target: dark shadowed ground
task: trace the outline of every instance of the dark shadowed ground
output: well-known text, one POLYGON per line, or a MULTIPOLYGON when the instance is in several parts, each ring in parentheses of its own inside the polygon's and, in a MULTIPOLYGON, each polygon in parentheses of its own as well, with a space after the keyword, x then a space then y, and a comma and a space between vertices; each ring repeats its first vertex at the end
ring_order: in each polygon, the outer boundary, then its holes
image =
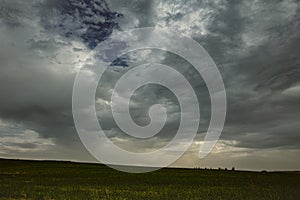
POLYGON ((143 174, 132 174, 120 172, 98 164, 87 164, 66 162, 46 161, 31 161, 9 160, 0 159, 0 199, 215 199, 300 199, 300 174, 295 172, 251 172, 216 170, 176 169, 164 169, 154 172, 143 174))

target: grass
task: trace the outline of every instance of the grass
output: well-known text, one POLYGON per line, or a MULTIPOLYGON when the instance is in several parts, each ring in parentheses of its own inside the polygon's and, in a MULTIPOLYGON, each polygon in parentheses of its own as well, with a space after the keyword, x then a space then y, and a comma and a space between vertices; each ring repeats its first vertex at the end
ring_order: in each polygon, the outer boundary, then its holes
POLYGON ((163 169, 154 172, 143 174, 132 174, 120 172, 109 168, 103 165, 93 164, 86 164, 66 162, 42 161, 30 161, 8 160, 3 160, 0 160, 0 199, 109 199, 201 199, 212 199, 214 200, 223 199, 300 199, 300 174, 296 173, 270 172, 266 173, 258 172, 227 171, 219 170, 170 169, 163 169))

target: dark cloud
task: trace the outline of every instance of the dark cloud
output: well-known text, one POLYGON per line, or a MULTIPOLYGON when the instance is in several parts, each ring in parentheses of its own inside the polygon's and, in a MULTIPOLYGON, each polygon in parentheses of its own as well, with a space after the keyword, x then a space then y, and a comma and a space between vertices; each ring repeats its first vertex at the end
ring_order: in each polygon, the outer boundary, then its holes
POLYGON ((98 44, 106 39, 112 32, 114 28, 119 28, 119 24, 115 21, 123 15, 116 12, 111 11, 106 2, 101 0, 85 0, 81 1, 67 0, 59 1, 61 0, 57 0, 53 1, 51 0, 49 1, 45 1, 41 6, 41 19, 43 26, 47 29, 54 30, 58 33, 65 37, 70 38, 79 38, 91 49, 95 48, 98 44))
MULTIPOLYGON (((223 150, 230 149, 233 162, 239 162, 235 155, 246 155, 252 160, 262 160, 259 153, 272 156, 275 165, 279 158, 269 152, 273 149, 280 155, 294 159, 295 151, 299 150, 300 144, 299 130, 300 54, 299 32, 300 26, 299 3, 293 0, 281 1, 228 1, 224 0, 212 1, 138 1, 122 2, 113 0, 107 1, 39 0, 27 2, 2 0, 0 5, 0 50, 0 129, 1 155, 6 157, 13 156, 40 157, 92 160, 83 149, 75 130, 71 108, 73 83, 76 73, 91 49, 103 41, 115 31, 148 26, 166 27, 180 31, 192 37, 205 47, 218 66, 225 83, 228 100, 227 118, 220 144, 225 146, 223 150), (34 133, 30 142, 21 138, 28 130, 34 133), (33 149, 41 151, 33 153, 33 149)), ((138 124, 149 124, 148 108, 155 102, 159 102, 166 106, 170 117, 166 127, 159 136, 154 138, 150 142, 131 140, 120 131, 112 119, 109 102, 112 88, 119 77, 132 67, 149 60, 162 63, 174 67, 188 78, 196 91, 200 102, 202 121, 199 127, 199 138, 206 131, 210 116, 210 103, 206 86, 200 76, 196 74, 186 61, 172 54, 156 51, 143 51, 132 53, 114 62, 100 82, 96 98, 97 104, 97 113, 101 124, 113 141, 124 148, 139 152, 162 146, 172 137, 177 128, 180 109, 174 96, 167 90, 160 87, 145 87, 137 91, 132 101, 131 115, 138 124)), ((245 157, 239 157, 240 162, 249 164, 245 157)), ((280 168, 292 168, 286 160, 287 164, 280 168)), ((187 161, 192 163, 193 158, 187 156, 187 161)))

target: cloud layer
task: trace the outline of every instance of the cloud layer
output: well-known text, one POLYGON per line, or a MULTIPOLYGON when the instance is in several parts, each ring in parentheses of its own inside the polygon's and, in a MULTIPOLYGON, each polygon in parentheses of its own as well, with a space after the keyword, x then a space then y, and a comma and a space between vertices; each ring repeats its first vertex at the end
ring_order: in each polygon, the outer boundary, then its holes
MULTIPOLYGON (((179 1, 134 1, 126 3, 115 0, 105 1, 78 1, 68 0, 60 1, 36 0, 28 2, 3 0, 0 4, 0 106, 0 155, 4 157, 25 157, 50 159, 93 160, 84 149, 76 133, 73 120, 71 107, 73 82, 77 71, 90 51, 114 32, 133 28, 152 26, 174 29, 191 37, 197 41, 207 50, 218 66, 224 80, 228 99, 228 109, 226 122, 219 146, 211 155, 201 162, 197 164, 197 148, 201 143, 196 143, 176 165, 229 166, 231 161, 237 167, 256 169, 266 168, 283 169, 299 169, 300 163, 295 161, 295 155, 299 154, 300 142, 299 104, 300 96, 300 42, 300 25, 299 2, 295 0, 279 1, 179 1), (261 163, 266 157, 268 162, 261 163), (283 157, 285 164, 280 164, 283 157)), ((200 100, 201 118, 198 141, 202 140, 210 118, 210 104, 207 89, 201 77, 195 73, 188 63, 177 56, 169 53, 153 50, 144 50, 129 54, 109 68, 99 85, 96 98, 97 112, 100 123, 114 142, 126 149, 139 152, 150 151, 167 143, 178 127, 180 111, 176 98, 165 88, 150 86, 139 89, 132 100, 131 115, 137 123, 143 125, 149 123, 148 110, 150 106, 158 102, 167 108, 169 118, 165 129, 150 142, 136 141, 121 133, 112 118, 109 104, 113 86, 118 79, 130 68, 146 61, 157 62, 174 67, 190 80, 200 100)))

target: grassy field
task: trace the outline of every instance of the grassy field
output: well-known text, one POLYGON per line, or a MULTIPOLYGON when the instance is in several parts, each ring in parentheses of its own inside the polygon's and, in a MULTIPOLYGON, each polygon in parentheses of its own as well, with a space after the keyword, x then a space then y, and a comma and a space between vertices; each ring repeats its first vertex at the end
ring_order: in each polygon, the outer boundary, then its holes
POLYGON ((50 161, 46 162, 7 160, 0 160, 0 199, 131 199, 196 199, 214 199, 212 200, 224 199, 300 199, 300 174, 294 173, 276 173, 248 172, 213 170, 175 169, 164 169, 154 172, 143 174, 130 174, 117 171, 102 165, 92 164, 83 164, 67 162, 54 162, 50 161))

